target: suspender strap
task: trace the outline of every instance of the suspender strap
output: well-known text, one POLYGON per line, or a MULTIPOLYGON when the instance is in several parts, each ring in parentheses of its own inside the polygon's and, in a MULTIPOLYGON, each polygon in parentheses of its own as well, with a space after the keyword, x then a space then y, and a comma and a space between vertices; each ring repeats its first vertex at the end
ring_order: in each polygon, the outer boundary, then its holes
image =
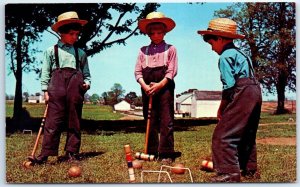
MULTIPOLYGON (((56 67, 59 68, 60 68, 59 64, 58 49, 58 45, 56 45, 58 44, 54 45, 55 61, 56 67)), ((78 48, 76 47, 74 47, 75 52, 76 66, 77 71, 79 68, 82 69, 81 65, 79 61, 79 59, 78 48)))
POLYGON ((60 68, 59 64, 58 51, 58 45, 57 44, 55 45, 54 46, 55 58, 56 68, 60 68))
POLYGON ((147 46, 146 49, 145 53, 146 57, 146 67, 148 67, 149 61, 148 63, 148 58, 149 46, 147 46))
MULTIPOLYGON (((163 57, 164 66, 168 65, 167 64, 168 56, 168 50, 169 46, 167 43, 165 46, 165 49, 163 57)), ((148 67, 149 63, 148 57, 149 51, 149 46, 147 46, 145 52, 145 54, 146 58, 145 56, 146 60, 145 58, 146 62, 146 67, 148 67)))
POLYGON ((79 61, 78 48, 76 47, 74 47, 75 53, 76 64, 76 68, 78 71, 80 67, 80 71, 81 69, 80 62, 79 61))
POLYGON ((164 57, 163 55, 164 66, 167 66, 168 54, 168 49, 169 45, 167 43, 165 46, 164 57))
POLYGON ((254 77, 254 69, 251 62, 250 58, 237 48, 236 48, 238 52, 239 52, 247 59, 249 70, 249 75, 250 77, 254 77))

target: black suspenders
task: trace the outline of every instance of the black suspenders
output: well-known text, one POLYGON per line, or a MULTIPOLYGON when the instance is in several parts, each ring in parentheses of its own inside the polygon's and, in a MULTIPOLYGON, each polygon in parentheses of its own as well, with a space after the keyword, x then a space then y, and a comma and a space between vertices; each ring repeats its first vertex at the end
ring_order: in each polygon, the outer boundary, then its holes
MULTIPOLYGON (((56 68, 59 69, 60 69, 59 63, 58 52, 58 46, 57 44, 55 45, 54 46, 55 60, 56 68)), ((74 47, 75 52, 76 66, 77 71, 80 67, 81 69, 81 66, 79 66, 80 62, 79 61, 78 48, 76 47, 74 47)))
POLYGON ((243 55, 246 59, 248 63, 249 71, 249 77, 252 78, 254 77, 254 70, 251 62, 248 56, 247 56, 241 51, 237 48, 236 49, 237 51, 243 55))

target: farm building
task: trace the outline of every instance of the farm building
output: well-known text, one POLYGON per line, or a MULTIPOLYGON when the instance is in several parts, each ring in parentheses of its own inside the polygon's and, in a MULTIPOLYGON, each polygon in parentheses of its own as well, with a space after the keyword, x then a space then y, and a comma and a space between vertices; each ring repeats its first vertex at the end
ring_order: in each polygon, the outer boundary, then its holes
POLYGON ((176 109, 175 113, 180 114, 191 114, 192 95, 194 93, 185 93, 181 95, 177 98, 176 97, 175 106, 175 111, 176 109))
POLYGON ((197 91, 197 90, 193 92, 191 99, 192 100, 191 107, 191 117, 199 118, 202 117, 217 117, 217 113, 221 100, 222 96, 222 92, 220 91, 197 91))
POLYGON ((114 105, 114 110, 117 111, 129 111, 131 108, 129 103, 124 100, 114 105))
POLYGON ((29 96, 28 99, 28 103, 45 103, 45 101, 43 95, 42 94, 38 96, 29 96))

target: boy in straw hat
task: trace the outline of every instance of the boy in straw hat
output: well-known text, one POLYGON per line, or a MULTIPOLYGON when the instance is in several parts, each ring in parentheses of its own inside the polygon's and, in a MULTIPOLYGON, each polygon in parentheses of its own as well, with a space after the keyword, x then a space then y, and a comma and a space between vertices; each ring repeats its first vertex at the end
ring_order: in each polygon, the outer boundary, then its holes
POLYGON ((174 138, 173 134, 174 114, 174 91, 175 87, 174 78, 177 73, 177 55, 175 47, 165 42, 164 39, 165 34, 170 31, 175 27, 175 23, 172 19, 167 17, 162 12, 152 12, 147 15, 145 19, 141 19, 138 23, 138 26, 141 32, 147 34, 151 41, 150 45, 142 47, 139 51, 134 73, 137 81, 140 85, 142 90, 143 110, 144 119, 147 119, 148 113, 148 107, 149 97, 151 96, 153 100, 151 115, 148 145, 148 154, 153 154, 159 157, 162 161, 162 162, 167 164, 172 162, 179 153, 174 151, 174 138), (160 136, 157 135, 160 131, 160 136))
POLYGON ((210 180, 213 182, 240 182, 241 171, 242 169, 242 176, 249 177, 258 176, 257 168, 256 144, 255 139, 260 117, 262 99, 260 86, 254 76, 254 70, 250 58, 240 51, 233 43, 233 39, 241 39, 245 37, 237 33, 237 23, 227 18, 218 18, 210 21, 209 25, 207 30, 201 30, 197 32, 203 36, 203 40, 212 46, 212 50, 216 52, 220 56, 218 65, 221 75, 221 81, 223 85, 222 98, 218 113, 218 117, 219 121, 214 131, 212 139, 212 155, 214 167, 217 175, 210 180))
POLYGON ((58 152, 60 137, 63 125, 67 125, 67 138, 65 147, 67 159, 72 160, 77 158, 76 156, 79 152, 81 140, 80 124, 82 109, 84 94, 90 87, 90 73, 88 65, 87 56, 84 51, 73 46, 73 45, 77 40, 80 33, 81 29, 87 22, 86 20, 80 20, 76 12, 66 12, 58 16, 57 22, 51 27, 53 31, 57 32, 61 37, 57 44, 48 48, 44 53, 44 58, 42 67, 41 82, 42 89, 44 92, 45 100, 48 107, 48 111, 45 123, 43 140, 41 154, 32 161, 37 164, 41 164, 46 162, 49 156, 57 156, 58 152))

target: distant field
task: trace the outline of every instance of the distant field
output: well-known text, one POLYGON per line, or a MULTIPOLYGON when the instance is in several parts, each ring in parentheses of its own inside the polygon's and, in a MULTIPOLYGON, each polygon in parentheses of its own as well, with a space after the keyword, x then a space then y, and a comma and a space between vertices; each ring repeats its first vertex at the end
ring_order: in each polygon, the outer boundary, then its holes
MULTIPOLYGON (((118 113, 113 113, 113 110, 111 106, 102 106, 90 104, 85 104, 83 108, 83 119, 103 120, 107 120, 111 119, 112 120, 121 119, 126 119, 124 114, 118 113)), ((29 113, 31 117, 42 117, 45 108, 45 104, 44 104, 23 103, 23 108, 26 109, 29 113)), ((265 113, 273 113, 276 109, 277 105, 277 101, 264 101, 262 107, 262 112, 265 113)), ((285 103, 285 107, 294 113, 296 113, 296 101, 286 101, 285 103)), ((6 117, 12 117, 13 115, 13 103, 8 103, 7 101, 6 106, 6 117)))
MULTIPOLYGON (((124 116, 123 114, 116 112, 115 114, 111 106, 102 106, 90 104, 86 105, 83 105, 83 112, 82 117, 83 119, 104 120, 114 120, 119 119, 124 116)), ((45 104, 27 103, 23 103, 23 108, 27 110, 29 113, 30 117, 35 117, 33 118, 42 117, 45 109, 45 104)), ((6 117, 12 117, 13 115, 13 103, 6 103, 6 117)))

